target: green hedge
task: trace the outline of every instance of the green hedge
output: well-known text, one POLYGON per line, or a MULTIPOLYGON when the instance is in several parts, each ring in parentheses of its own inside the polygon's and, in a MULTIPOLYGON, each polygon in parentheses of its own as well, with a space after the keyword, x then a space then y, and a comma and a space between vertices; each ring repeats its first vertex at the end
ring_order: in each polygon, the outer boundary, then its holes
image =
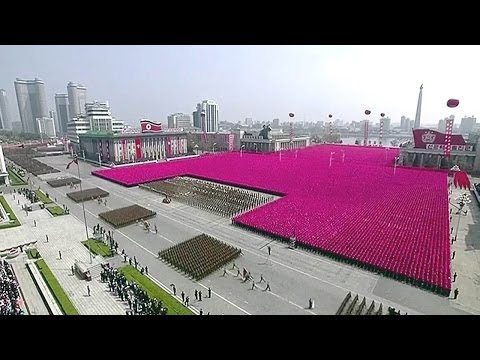
POLYGON ((13 227, 21 225, 20 224, 20 223, 12 210, 3 196, 0 196, 0 202, 2 205, 4 209, 9 215, 10 220, 14 220, 14 222, 12 223, 7 224, 3 225, 0 226, 0 229, 13 227))
POLYGON ((10 182, 12 186, 25 185, 27 185, 27 183, 14 171, 10 169, 8 169, 9 179, 10 177, 10 182))
POLYGON ((34 190, 35 193, 39 199, 39 200, 45 204, 53 203, 53 201, 40 190, 34 190))
POLYGON ((53 216, 60 216, 65 214, 65 212, 63 208, 57 205, 54 206, 46 208, 53 216))
POLYGON ((31 249, 27 249, 26 252, 29 259, 39 259, 41 257, 37 249, 33 248, 31 249))
POLYGON ((58 304, 62 310, 65 315, 78 315, 78 312, 57 280, 43 259, 40 259, 35 263, 43 277, 53 294, 58 304))
POLYGON ((190 309, 186 307, 175 298, 164 290, 154 283, 151 279, 144 275, 142 275, 140 271, 136 270, 133 266, 128 265, 117 269, 130 281, 135 281, 142 289, 146 291, 149 296, 162 301, 162 306, 168 308, 168 314, 173 315, 193 315, 193 313, 190 309))
POLYGON ((90 249, 94 254, 99 255, 105 257, 109 257, 113 256, 113 252, 111 250, 106 244, 99 240, 94 239, 90 239, 82 242, 87 248, 90 247, 90 249))

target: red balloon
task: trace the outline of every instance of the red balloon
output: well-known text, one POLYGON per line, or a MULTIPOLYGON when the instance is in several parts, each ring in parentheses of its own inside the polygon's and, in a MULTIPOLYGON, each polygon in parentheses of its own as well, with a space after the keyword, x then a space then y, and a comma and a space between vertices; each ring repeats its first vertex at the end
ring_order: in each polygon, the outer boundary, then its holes
POLYGON ((365 114, 368 115, 372 114, 371 113, 371 111, 369 110, 365 110, 365 114))
POLYGON ((331 118, 334 116, 331 114, 329 114, 328 117, 331 118))
POLYGON ((449 99, 447 102, 447 106, 451 108, 457 107, 459 104, 459 100, 457 99, 449 99))
POLYGON ((289 113, 289 117, 294 117, 294 113, 289 113))
POLYGON ((380 117, 385 117, 385 114, 383 113, 379 114, 382 116, 380 117))

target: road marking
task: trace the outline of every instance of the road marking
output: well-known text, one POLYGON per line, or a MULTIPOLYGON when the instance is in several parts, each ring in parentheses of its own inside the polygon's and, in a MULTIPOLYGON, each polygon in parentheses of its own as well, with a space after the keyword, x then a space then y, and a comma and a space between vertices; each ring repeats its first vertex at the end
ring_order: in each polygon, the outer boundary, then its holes
POLYGON ((318 315, 309 309, 306 309, 303 307, 275 293, 271 291, 264 291, 271 295, 281 299, 293 305, 298 308, 303 310, 313 315, 318 315))
MULTIPOLYGON (((328 281, 306 272, 295 268, 275 260, 270 259, 272 262, 291 270, 311 278, 330 285, 347 292, 351 291, 346 288, 328 281)), ((156 214, 178 223, 183 226, 188 227, 200 233, 207 233, 193 226, 182 222, 163 213, 164 209, 162 209, 156 214)), ((120 233, 143 249, 155 256, 151 251, 145 248, 119 230, 116 230, 120 233)), ((259 257, 263 258, 265 254, 258 254, 254 251, 244 247, 242 250, 259 257)), ((339 268, 346 269, 339 265, 325 261, 319 258, 315 258, 316 260, 328 263, 330 265, 334 265, 339 268)), ((137 204, 128 198, 132 195, 130 194, 121 198, 133 204, 137 204)), ((220 226, 227 227, 229 231, 239 232, 239 230, 219 224, 220 226)), ((238 244, 233 243, 224 239, 222 240, 225 242, 232 245, 238 246, 238 244)), ((96 184, 89 181, 84 178, 82 180, 96 186, 96 184)), ((94 214, 86 209, 84 209, 93 216, 99 218, 94 214)), ((250 236, 259 239, 264 240, 266 239, 255 236, 250 235, 250 236)), ((189 216, 199 218, 196 215, 187 213, 189 216)), ((126 194, 126 192, 118 190, 117 192, 121 194, 126 194)), ((185 211, 177 208, 176 210, 180 212, 186 213, 185 211)), ((367 276, 371 279, 376 279, 375 277, 367 276)), ((205 285, 199 283, 199 285, 205 287, 205 285)), ((242 233, 243 236, 249 236, 246 234, 242 233)), ((105 182, 109 180, 101 179, 105 182)), ((306 255, 310 258, 312 256, 306 255)), ((78 204, 76 205, 80 206, 82 205, 78 204)))
MULTIPOLYGON (((150 254, 157 258, 157 254, 154 253, 148 249, 143 246, 121 231, 117 229, 115 229, 115 230, 126 238, 145 251, 150 254)), ((219 294, 213 291, 211 292, 216 295, 221 299, 248 315, 252 315, 250 313, 235 304, 219 294)), ((87 212, 96 218, 102 219, 87 209, 84 210, 87 212)), ((199 285, 203 287, 208 291, 208 287, 203 284, 197 281, 198 285, 199 285)), ((57 189, 53 189, 62 195, 66 197, 66 195, 61 194, 57 189)), ((172 243, 174 243, 172 241, 164 237, 164 238, 172 243)), ((157 279, 155 279, 158 283, 163 284, 157 279)), ((72 214, 75 218, 81 222, 76 216, 72 214)), ((80 203, 75 205, 77 205, 81 207, 80 203)))
MULTIPOLYGON (((275 260, 271 259, 269 260, 279 265, 309 277, 330 285, 347 292, 351 291, 339 285, 333 283, 327 280, 321 279, 316 276, 282 263, 275 260)), ((205 232, 193 226, 186 223, 183 223, 180 221, 162 213, 157 212, 157 214, 180 224, 201 233, 205 233, 205 232)), ((256 253, 256 252, 246 248, 241 249, 252 254, 258 257, 264 257, 263 253, 260 255, 256 253)), ((223 241, 232 245, 239 245, 223 239, 223 241)), ((122 198, 131 203, 136 204, 136 203, 126 198, 122 198)), ((135 241, 118 230, 122 235, 123 235, 130 239, 136 243, 135 241)), ((97 218, 97 216, 92 213, 87 209, 85 210, 97 218)), ((139 243, 138 245, 143 248, 139 243)), ((146 250, 151 253, 148 249, 146 250)), ((79 204, 76 205, 80 206, 79 204)))
MULTIPOLYGON (((265 237, 261 237, 252 233, 246 232, 236 228, 237 227, 221 224, 220 220, 213 220, 214 224, 226 228, 231 231, 241 234, 243 236, 252 238, 258 240, 264 241, 267 239, 265 237)), ((323 263, 330 265, 342 270, 347 269, 351 270, 335 262, 332 262, 319 256, 313 256, 298 250, 292 250, 298 255, 303 256, 314 260, 323 263)), ((201 216, 197 215, 192 212, 188 212, 178 207, 172 210, 172 214, 176 211, 181 212, 185 214, 190 217, 194 217, 198 219, 203 220, 201 216)), ((370 274, 360 269, 356 269, 361 275, 369 278, 377 281, 378 277, 370 274)), ((124 197, 121 198, 133 204, 137 204, 136 203, 124 197)), ((160 215, 175 221, 174 219, 164 214, 160 215)), ((270 242, 260 248, 261 249, 276 240, 271 240, 270 242)), ((121 191, 117 191, 125 196, 127 193, 121 191)), ((160 207, 159 207, 160 211, 166 210, 160 207)), ((179 221, 176 221, 183 225, 187 225, 179 221)), ((155 202, 160 202, 160 200, 152 200, 155 202)), ((142 190, 147 191, 139 187, 137 188, 142 190)), ((143 199, 144 201, 147 197, 146 195, 143 199)), ((195 228, 196 231, 201 231, 199 230, 195 228)), ((132 196, 130 194, 126 196, 132 196)))

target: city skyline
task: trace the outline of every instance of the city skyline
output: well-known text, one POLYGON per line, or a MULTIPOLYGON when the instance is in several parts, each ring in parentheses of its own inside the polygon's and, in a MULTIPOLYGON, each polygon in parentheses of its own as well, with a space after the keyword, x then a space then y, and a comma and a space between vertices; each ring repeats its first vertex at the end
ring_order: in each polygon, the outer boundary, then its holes
POLYGON ((214 99, 221 108, 220 121, 241 122, 247 117, 262 121, 271 121, 279 117, 280 122, 295 121, 327 121, 328 114, 347 122, 364 120, 364 110, 369 109, 372 113, 368 118, 376 124, 382 111, 392 119, 392 123, 399 123, 401 115, 414 119, 419 86, 424 83, 421 125, 435 124, 441 119, 453 114, 457 119, 478 114, 475 85, 480 80, 480 76, 475 70, 475 64, 480 58, 480 46, 102 46, 102 58, 109 58, 108 62, 92 61, 100 46, 0 46, 0 53, 4 65, 0 70, 0 87, 6 90, 9 98, 12 121, 20 121, 18 109, 12 108, 15 94, 13 83, 17 77, 29 79, 39 78, 44 80, 49 111, 55 109, 54 93, 65 93, 66 84, 71 81, 81 84, 88 88, 89 100, 108 101, 118 118, 136 126, 141 117, 167 124, 167 116, 175 112, 192 113, 199 99, 214 99), (460 105, 455 109, 447 108, 446 101, 450 98, 460 99, 460 105), (288 118, 288 112, 294 112, 295 118, 288 118))

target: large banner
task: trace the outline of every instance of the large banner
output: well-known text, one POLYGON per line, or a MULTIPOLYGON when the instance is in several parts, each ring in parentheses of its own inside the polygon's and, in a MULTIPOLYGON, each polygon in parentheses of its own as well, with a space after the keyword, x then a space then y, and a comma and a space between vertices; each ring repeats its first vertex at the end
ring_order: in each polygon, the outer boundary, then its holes
POLYGON ((124 139, 122 139, 122 145, 123 157, 124 161, 127 161, 128 159, 128 152, 127 141, 124 137, 124 139))
POLYGON ((107 139, 106 144, 106 149, 107 161, 109 162, 111 161, 110 152, 109 146, 109 142, 107 139))
POLYGON ((98 151, 100 154, 100 159, 103 160, 103 153, 102 140, 99 140, 98 145, 98 151))
POLYGON ((141 159, 142 157, 141 140, 140 136, 135 138, 135 143, 136 157, 137 159, 141 159))
POLYGON ((234 149, 234 145, 235 135, 233 134, 229 134, 228 137, 228 151, 233 151, 234 149))
MULTIPOLYGON (((440 145, 445 145, 446 141, 446 134, 439 132, 435 130, 425 129, 413 129, 414 141, 414 147, 419 148, 426 149, 428 145, 433 144, 440 145)), ((462 135, 451 135, 450 140, 450 145, 467 145, 462 135)))
POLYGON ((161 123, 155 123, 149 120, 141 120, 140 122, 141 128, 141 132, 144 133, 155 133, 162 132, 162 127, 161 123))
POLYGON ((444 153, 447 158, 449 158, 451 153, 451 146, 453 126, 454 118, 450 118, 445 120, 447 121, 445 122, 446 126, 445 139, 445 144, 444 153))
POLYGON ((171 139, 170 137, 167 137, 166 142, 167 140, 167 147, 166 151, 167 153, 167 157, 171 157, 172 156, 172 152, 171 139))

